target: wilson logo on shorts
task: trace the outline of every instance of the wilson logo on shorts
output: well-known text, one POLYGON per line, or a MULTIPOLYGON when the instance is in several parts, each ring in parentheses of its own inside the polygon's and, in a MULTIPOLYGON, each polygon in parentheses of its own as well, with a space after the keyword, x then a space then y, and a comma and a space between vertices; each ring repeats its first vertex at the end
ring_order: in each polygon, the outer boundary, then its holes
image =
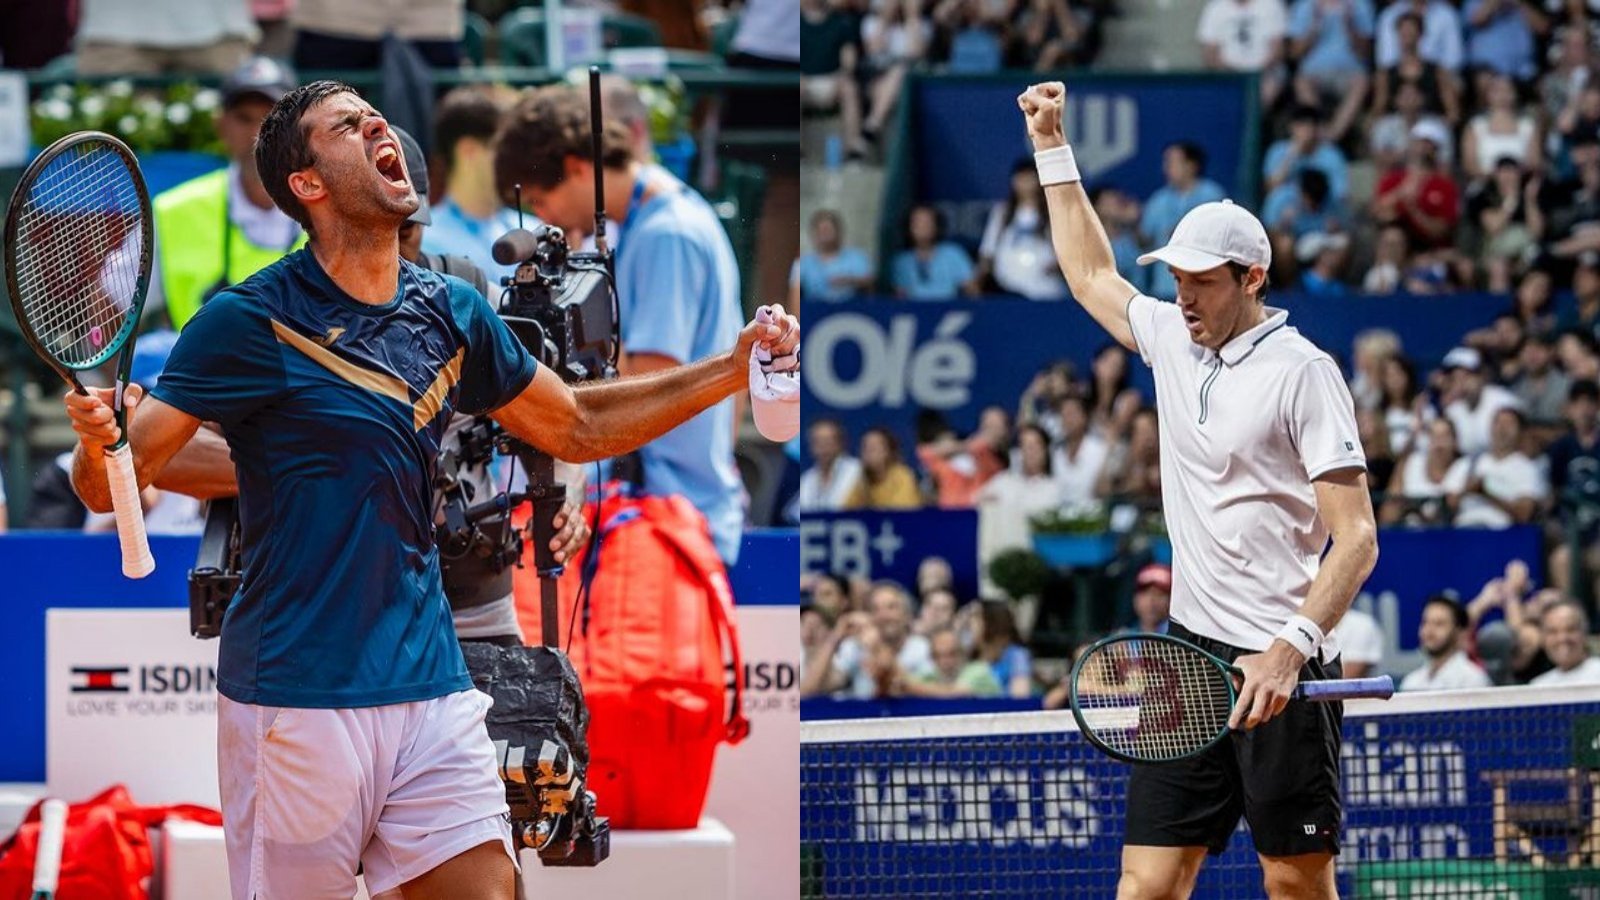
POLYGON ((1305 834, 1308 835, 1314 835, 1316 832, 1316 826, 1313 824, 1306 824, 1302 826, 1305 834))
POLYGON ((72 667, 71 672, 72 676, 71 693, 128 693, 130 688, 127 682, 130 671, 128 667, 102 668, 72 667))

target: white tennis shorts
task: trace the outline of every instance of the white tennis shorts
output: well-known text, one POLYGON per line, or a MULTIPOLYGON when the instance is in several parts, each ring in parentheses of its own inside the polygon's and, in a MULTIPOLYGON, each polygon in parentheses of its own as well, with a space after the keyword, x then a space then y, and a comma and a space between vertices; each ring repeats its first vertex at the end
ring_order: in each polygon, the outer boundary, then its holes
POLYGON ((233 900, 350 900, 357 890, 357 862, 361 863, 370 895, 396 888, 475 846, 498 840, 515 862, 507 819, 508 807, 484 721, 492 698, 473 689, 429 700, 356 709, 270 708, 218 698, 220 788, 233 900))

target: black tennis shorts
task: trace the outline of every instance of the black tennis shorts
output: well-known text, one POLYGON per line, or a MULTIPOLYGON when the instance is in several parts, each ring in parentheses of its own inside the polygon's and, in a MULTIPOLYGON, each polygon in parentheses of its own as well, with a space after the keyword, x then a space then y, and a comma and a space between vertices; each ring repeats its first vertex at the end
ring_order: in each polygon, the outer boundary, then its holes
MULTIPOLYGON (((1212 856, 1224 851, 1242 813, 1247 821, 1258 853, 1272 858, 1318 852, 1337 853, 1342 817, 1339 781, 1342 703, 1292 700, 1279 716, 1252 730, 1231 735, 1199 755, 1181 761, 1157 765, 1135 765, 1128 786, 1125 844, 1155 846, 1204 846, 1212 856)), ((1193 634, 1174 620, 1168 632, 1229 661, 1252 652, 1193 634)), ((1313 658, 1301 671, 1301 681, 1340 678, 1341 668, 1338 658, 1325 666, 1313 658)))

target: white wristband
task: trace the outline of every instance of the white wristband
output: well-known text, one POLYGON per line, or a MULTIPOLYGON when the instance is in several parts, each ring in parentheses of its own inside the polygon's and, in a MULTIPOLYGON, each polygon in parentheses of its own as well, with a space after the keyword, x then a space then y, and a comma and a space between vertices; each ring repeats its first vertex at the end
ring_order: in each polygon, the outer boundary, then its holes
POLYGON ((1303 654, 1308 660, 1316 656, 1317 651, 1325 637, 1321 628, 1314 622, 1305 616, 1297 614, 1291 617, 1275 637, 1285 641, 1303 654))
POLYGON ((1070 145, 1062 146, 1036 152, 1034 156, 1041 186, 1078 182, 1081 178, 1070 145))

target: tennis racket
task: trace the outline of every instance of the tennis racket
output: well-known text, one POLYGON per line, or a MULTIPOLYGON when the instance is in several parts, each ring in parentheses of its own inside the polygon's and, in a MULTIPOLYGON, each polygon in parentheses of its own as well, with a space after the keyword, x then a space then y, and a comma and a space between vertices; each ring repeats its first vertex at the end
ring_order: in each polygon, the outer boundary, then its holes
POLYGON ((62 800, 52 799, 44 803, 41 812, 41 827, 35 860, 31 900, 55 900, 60 863, 62 858, 63 842, 67 806, 62 800))
POLYGON ((43 151, 26 169, 12 196, 4 226, 4 267, 9 298, 22 334, 36 354, 80 394, 87 394, 77 374, 101 366, 118 353, 113 409, 122 435, 107 451, 107 472, 126 577, 141 578, 153 571, 131 451, 127 444, 124 400, 136 333, 151 274, 153 231, 150 201, 143 176, 131 151, 117 138, 98 132, 79 132, 58 140, 43 151))
MULTIPOLYGON (((1088 742, 1109 756, 1130 763, 1171 762, 1195 756, 1224 739, 1237 697, 1235 682, 1244 674, 1226 661, 1182 639, 1158 634, 1129 634, 1102 639, 1086 650, 1071 671, 1071 710, 1088 742)), ((1303 682, 1294 689, 1293 698, 1321 702, 1360 698, 1389 698, 1394 692, 1394 682, 1388 675, 1368 678, 1303 682)))

